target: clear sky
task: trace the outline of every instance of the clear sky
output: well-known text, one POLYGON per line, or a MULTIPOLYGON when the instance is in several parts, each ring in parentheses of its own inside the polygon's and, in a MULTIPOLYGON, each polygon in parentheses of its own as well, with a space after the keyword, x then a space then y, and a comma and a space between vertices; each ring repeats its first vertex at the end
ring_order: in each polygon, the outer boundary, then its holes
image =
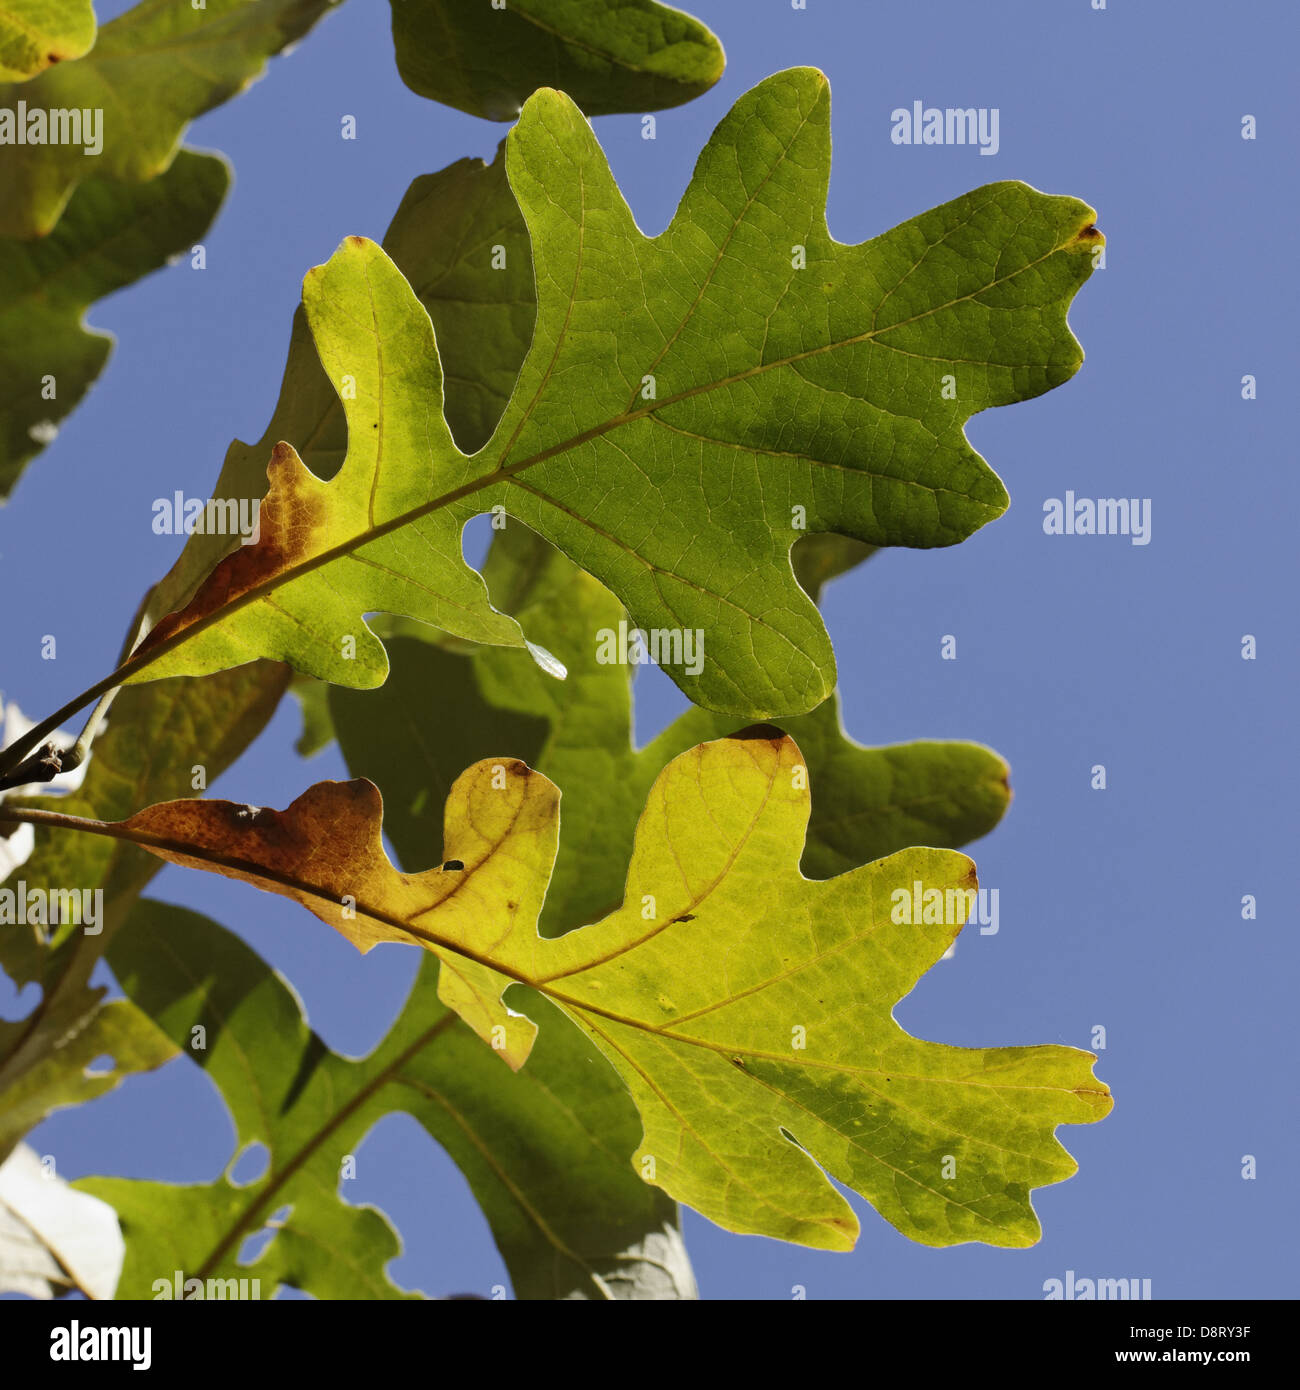
MULTIPOLYGON (((706 97, 658 117, 658 139, 645 142, 632 114, 595 124, 642 229, 665 226, 711 128, 740 93, 779 68, 810 63, 828 72, 833 98, 832 234, 856 242, 988 181, 1011 178, 1089 201, 1108 240, 1107 265, 1082 290, 1070 318, 1088 358, 1075 380, 1035 401, 977 416, 967 433, 1010 490, 1010 511, 957 548, 883 553, 827 592, 849 733, 865 744, 944 736, 985 742, 1009 759, 1016 798, 1002 826, 973 848, 983 885, 1000 890, 999 934, 968 933, 895 1012, 913 1034, 955 1044, 1090 1043, 1096 1025, 1107 1031, 1098 1069, 1117 1101, 1105 1123, 1059 1131, 1082 1171, 1035 1198, 1046 1236, 1028 1252, 912 1245, 854 1197, 864 1228, 855 1252, 837 1256, 729 1234, 690 1214, 686 1233, 705 1297, 809 1298, 1040 1298, 1050 1277, 1150 1277, 1154 1297, 1295 1296, 1295 1084, 1296 522, 1300 498, 1290 406, 1299 369, 1295 317, 1297 11, 1288 0, 1108 0, 925 0, 905 5, 839 0, 695 0, 729 54, 725 77, 706 97), (914 103, 999 109, 1000 150, 891 144, 890 112, 914 103), (1151 540, 1043 534, 1043 502, 1075 495, 1151 499, 1151 540), (957 661, 939 659, 944 635, 957 637, 957 661), (1243 635, 1256 636, 1258 659, 1242 660, 1243 635), (1093 765, 1106 765, 1107 789, 1091 789, 1093 765), (1242 920, 1244 894, 1258 899, 1258 919, 1242 920), (1240 138, 1245 114, 1257 118, 1258 139, 1240 138), (1257 377, 1258 399, 1242 400, 1244 375, 1257 377), (1258 1178, 1242 1180, 1243 1155, 1255 1155, 1258 1178)), ((231 437, 258 438, 275 402, 302 275, 352 232, 380 239, 409 181, 466 155, 490 156, 505 130, 415 97, 394 70, 387 4, 349 0, 247 94, 197 122, 187 142, 231 158, 236 185, 207 241, 207 270, 182 263, 95 307, 90 319, 120 338, 107 372, 0 513, 6 694, 39 717, 108 668, 141 592, 167 569, 178 541, 151 533, 154 497, 207 494, 231 437), (57 662, 34 659, 45 632, 58 634, 57 662), (357 142, 339 140, 342 114, 357 116, 357 142)), ((151 892, 206 912, 239 932, 293 982, 324 1040, 353 1055, 373 1047, 400 1006, 417 962, 415 951, 389 946, 364 958, 295 905, 220 879, 167 867, 151 892)), ((234 1137, 222 1101, 196 1069, 177 1063, 41 1125, 31 1141, 69 1177, 100 1173, 193 1182, 218 1175, 234 1137)), ((393 1277, 433 1294, 506 1281, 487 1227, 456 1169, 411 1119, 392 1115, 366 1139, 348 1196, 385 1209, 406 1241, 393 1277)), ((346 775, 335 749, 305 767, 292 751, 298 710, 288 699, 252 751, 215 786, 216 794, 281 807, 313 779, 346 775)), ((683 702, 656 672, 638 685, 638 736, 656 733, 683 702)))

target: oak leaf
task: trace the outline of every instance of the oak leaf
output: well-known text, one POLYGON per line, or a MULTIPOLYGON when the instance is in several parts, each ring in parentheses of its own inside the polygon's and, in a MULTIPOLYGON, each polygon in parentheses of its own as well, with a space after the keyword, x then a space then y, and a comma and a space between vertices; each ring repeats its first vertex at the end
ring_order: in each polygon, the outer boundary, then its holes
POLYGON ((639 824, 622 906, 599 922, 551 940, 540 937, 535 922, 556 841, 558 794, 550 782, 518 761, 485 760, 462 774, 448 800, 441 864, 420 874, 399 873, 382 850, 380 794, 368 781, 317 784, 282 813, 218 802, 165 802, 106 829, 176 863, 241 879, 298 901, 365 951, 382 941, 418 942, 442 961, 438 994, 517 1069, 525 1060, 536 1028, 502 1001, 511 984, 543 992, 585 1031, 623 1079, 641 1113, 645 1136, 634 1158, 645 1177, 726 1228, 837 1250, 853 1246, 858 1221, 825 1174, 854 1187, 904 1233, 926 1244, 1030 1245, 1040 1236, 1030 1190, 1069 1177, 1077 1166, 1053 1135, 1057 1125, 1098 1120, 1110 1110, 1110 1092, 1091 1075, 1092 1054, 1065 1047, 954 1048, 910 1038, 889 1011, 956 939, 977 886, 972 862, 952 850, 910 849, 819 883, 798 871, 810 801, 805 766, 793 739, 762 727, 682 753, 656 779, 639 824))

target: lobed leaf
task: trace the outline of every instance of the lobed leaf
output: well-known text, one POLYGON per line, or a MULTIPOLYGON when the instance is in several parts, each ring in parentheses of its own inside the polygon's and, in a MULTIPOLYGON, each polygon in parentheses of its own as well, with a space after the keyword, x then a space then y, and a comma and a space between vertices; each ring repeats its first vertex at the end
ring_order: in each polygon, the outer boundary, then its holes
POLYGON ((707 656, 701 673, 670 672, 693 702, 740 717, 807 712, 834 688, 833 652, 814 605, 795 580, 788 553, 799 529, 844 534, 866 544, 939 545, 957 542, 1005 509, 1006 490, 966 441, 962 425, 977 410, 1034 396, 1069 378, 1082 360, 1065 314, 1101 240, 1086 205, 1007 182, 978 190, 858 247, 832 242, 824 224, 830 102, 822 75, 798 69, 767 80, 740 100, 708 144, 672 225, 657 239, 639 233, 588 125, 570 100, 553 91, 532 96, 507 143, 507 171, 531 233, 538 294, 537 326, 510 403, 489 444, 469 458, 456 449, 441 413, 442 373, 428 317, 388 257, 356 237, 307 278, 303 300, 324 370, 340 390, 348 422, 349 454, 334 480, 323 484, 283 442, 272 452, 261 542, 224 558, 184 608, 162 620, 138 652, 127 679, 215 670, 266 654, 336 684, 371 689, 387 676, 383 648, 362 617, 377 609, 411 616, 470 640, 522 645, 517 625, 491 609, 481 583, 460 558, 459 532, 471 515, 499 504, 556 545, 619 597, 639 628, 704 632, 707 656), (957 378, 957 400, 944 398, 946 376, 957 378))
POLYGON ((104 833, 129 837, 168 861, 216 872, 295 899, 364 950, 385 939, 417 941, 442 961, 438 994, 517 1069, 531 1045, 534 1025, 501 1001, 510 984, 529 985, 560 1006, 598 1046, 631 1090, 646 1131, 635 1159, 650 1180, 727 1228, 837 1250, 853 1246, 857 1219, 825 1175, 847 1182, 904 1233, 926 1244, 1031 1245, 1040 1234, 1029 1193, 1070 1176, 1077 1166, 1053 1136, 1057 1125, 1101 1119, 1110 1109, 1109 1091, 1091 1075, 1092 1055, 1061 1046, 962 1049, 914 1040, 889 1012, 959 933, 976 880, 970 860, 949 850, 911 849, 820 883, 798 872, 809 808, 806 769, 791 738, 762 728, 682 753, 658 776, 639 824, 621 909, 557 940, 539 937, 534 924, 556 831, 558 795, 550 782, 518 762, 480 762, 458 778, 448 801, 441 868, 400 874, 382 851, 380 795, 370 782, 318 783, 282 813, 219 802, 176 802, 152 807, 104 833), (901 921, 898 897, 939 893, 941 920, 901 921))
POLYGON ((1110 1109, 1109 1091, 1091 1075, 1092 1055, 1064 1047, 953 1048, 911 1038, 889 1012, 958 936, 962 921, 899 924, 895 893, 970 890, 977 886, 972 862, 951 851, 910 849, 819 884, 800 878, 798 864, 808 809, 798 748, 774 730, 757 730, 749 737, 704 745, 672 762, 654 786, 639 827, 622 910, 553 944, 543 985, 590 1034, 628 1082, 646 1132, 634 1159, 653 1162, 656 1182, 724 1227, 831 1249, 852 1248, 858 1221, 821 1170, 865 1196, 882 1216, 915 1241, 940 1247, 974 1240, 996 1246, 1030 1246, 1041 1234, 1029 1192, 1072 1176, 1078 1166, 1053 1136, 1057 1124, 1100 1120, 1110 1109))

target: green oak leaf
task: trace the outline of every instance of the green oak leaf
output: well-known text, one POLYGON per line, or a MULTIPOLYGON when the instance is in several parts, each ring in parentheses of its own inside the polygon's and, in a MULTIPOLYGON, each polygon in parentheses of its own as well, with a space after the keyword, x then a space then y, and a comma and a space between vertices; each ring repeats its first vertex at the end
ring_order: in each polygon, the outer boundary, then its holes
POLYGON ((89 50, 95 39, 96 23, 91 0, 0 0, 0 82, 24 82, 58 62, 79 58, 89 50))
POLYGON ((102 152, 88 160, 81 144, 10 145, 0 150, 0 236, 28 238, 44 235, 56 224, 77 184, 93 174, 129 182, 153 179, 172 163, 188 122, 242 91, 262 73, 267 59, 309 30, 337 0, 208 0, 199 8, 189 0, 146 0, 104 26, 86 57, 56 65, 22 86, 0 86, 0 108, 16 109, 20 99, 32 108, 102 110, 102 152))
MULTIPOLYGON (((0 1023, 0 1092, 29 1094, 31 1116, 53 1103, 50 1098, 77 1086, 85 1063, 111 1047, 99 1046, 83 1056, 83 1047, 104 1027, 126 1036, 121 1018, 133 1009, 125 1003, 102 1005, 104 987, 90 985, 91 976, 139 893, 158 870, 158 861, 131 845, 37 827, 34 853, 5 882, 10 889, 20 880, 27 888, 97 890, 103 893, 99 930, 91 935, 68 923, 56 929, 48 942, 38 939, 30 926, 0 925, 0 965, 19 987, 38 982, 43 996, 24 1020, 0 1023)), ((65 796, 11 798, 0 805, 25 806, 77 815, 121 817, 160 797, 186 795, 207 784, 238 758, 270 719, 290 675, 283 666, 259 663, 198 681, 170 681, 121 691, 96 742, 80 789, 65 796)))
MULTIPOLYGON (((404 863, 418 862, 440 826, 443 802, 464 765, 506 748, 567 792, 560 845, 541 921, 543 935, 555 935, 606 912, 619 901, 638 816, 655 778, 669 760, 697 744, 733 732, 734 720, 699 709, 689 710, 643 749, 632 748, 630 668, 598 661, 599 634, 616 630, 626 614, 609 592, 523 526, 510 525, 496 535, 484 572, 494 597, 567 666, 568 679, 561 685, 501 648, 482 648, 463 656, 403 635, 387 641, 392 670, 385 687, 368 693, 329 687, 330 716, 351 773, 374 780, 384 795, 387 834, 404 863)), ((970 743, 926 741, 866 749, 845 736, 834 695, 813 713, 781 721, 805 753, 813 790, 812 816, 802 862, 803 872, 821 879, 915 844, 955 848, 992 830, 1010 802, 1006 763, 992 751, 970 743)))
MULTIPOLYGON (((489 439, 505 406, 530 340, 536 307, 527 229, 506 179, 503 147, 491 163, 466 158, 435 174, 417 177, 404 197, 382 244, 434 322, 447 383, 446 419, 459 448, 474 452, 489 439), (505 251, 504 264, 493 266, 495 248, 505 251)), ((341 403, 320 365, 303 310, 296 312, 280 396, 272 419, 257 444, 232 443, 212 495, 223 499, 257 494, 264 478, 263 461, 279 438, 298 439, 301 458, 318 477, 333 478, 346 453, 347 433, 341 403)), ((543 567, 567 563, 525 528, 513 527, 493 538, 508 548, 516 540, 529 551, 530 561, 489 559, 485 572, 495 606, 519 619, 529 586, 543 567)), ((237 542, 214 533, 190 535, 175 565, 151 595, 150 614, 154 619, 186 603, 205 574, 237 542)), ((791 555, 799 584, 816 600, 823 584, 872 554, 872 548, 846 536, 803 535, 791 555)), ((304 725, 296 750, 310 757, 333 740, 326 683, 297 674, 290 687, 302 707, 304 725)), ((463 650, 476 650, 422 624, 377 615, 369 624, 384 639, 402 633, 463 650)), ((521 733, 522 720, 491 746, 512 747, 528 761, 533 744, 513 742, 521 733)), ((452 759, 435 785, 444 789, 464 762, 452 759)), ((538 694, 546 710, 553 698, 545 689, 538 694)), ((538 631, 545 647, 547 628, 538 631)), ((451 723, 464 722, 464 710, 451 723)))
POLYGON ((0 497, 10 492, 27 462, 55 436, 57 424, 74 409, 101 373, 112 349, 112 335, 86 330, 81 317, 92 302, 142 278, 202 238, 217 213, 229 184, 229 168, 219 157, 182 150, 167 171, 151 183, 132 185, 95 177, 79 185, 57 227, 39 242, 0 240, 0 497), (51 379, 56 395, 48 399, 51 379))
POLYGON ((514 0, 500 9, 480 0, 392 0, 392 28, 398 69, 405 84, 418 94, 490 120, 513 120, 531 92, 542 86, 565 90, 589 116, 657 110, 677 106, 709 90, 723 73, 724 55, 718 40, 698 20, 652 0, 514 0))
POLYGON ((400 873, 382 845, 382 799, 370 782, 317 783, 283 811, 192 799, 153 806, 116 825, 86 822, 89 833, 132 840, 169 862, 233 877, 297 901, 365 952, 381 942, 418 942, 439 959, 438 996, 517 1071, 525 1064, 538 1025, 505 1004, 504 992, 517 983, 543 993, 585 1031, 626 1083, 640 1112, 645 1133, 633 1160, 642 1176, 727 1229, 832 1249, 852 1247, 857 1219, 826 1176, 848 1183, 903 1233, 927 1245, 1029 1246, 1041 1235, 1030 1192, 1073 1175, 1077 1165, 1054 1137, 1057 1125, 1100 1120, 1111 1108, 1110 1092, 1092 1075, 1093 1054, 1061 1046, 966 1048, 923 1042, 898 1027, 891 1009, 956 939, 978 886, 972 863, 953 850, 909 849, 822 882, 799 873, 810 804, 807 769, 792 738, 764 726, 681 753, 655 780, 638 826, 622 905, 598 922, 549 940, 535 926, 558 832, 559 790, 516 759, 488 758, 467 769, 450 790, 439 863, 422 873, 400 873))
MULTIPOLYGON (((459 449, 474 453, 487 442, 501 417, 529 346, 535 315, 535 295, 527 229, 506 177, 503 145, 491 163, 465 158, 436 173, 418 177, 406 191, 382 244, 433 321, 448 389, 444 415, 459 449), (506 254, 494 264, 497 248, 506 254)), ((265 460, 278 439, 294 440, 303 462, 321 479, 333 478, 347 453, 347 429, 340 400, 321 367, 303 309, 294 318, 288 357, 276 409, 260 440, 252 444, 232 442, 212 495, 221 499, 258 496, 265 488, 265 460)), ((217 533, 196 532, 189 537, 177 562, 152 593, 148 612, 153 620, 187 603, 210 568, 238 543, 217 533)), ((823 584, 869 556, 874 549, 847 536, 805 534, 795 545, 792 558, 799 584, 816 600, 823 584)), ((299 675, 292 686, 315 722, 320 720, 320 701, 306 693, 313 680, 299 675)), ((328 736, 323 724, 316 722, 301 751, 316 751, 328 736)), ((403 629, 403 620, 375 617, 370 625, 382 635, 403 629)), ((420 624, 418 635, 453 646, 457 643, 420 624)), ((515 614, 523 595, 508 596, 502 610, 515 614)))
POLYGON ((739 101, 710 140, 672 225, 657 239, 640 235, 582 113, 558 92, 536 93, 507 140, 507 172, 530 231, 538 294, 537 326, 510 403, 487 446, 468 458, 455 447, 441 412, 443 378, 429 318, 391 261, 375 245, 353 237, 306 279, 303 299, 322 365, 342 396, 350 443, 345 463, 326 484, 283 442, 272 450, 261 540, 222 559, 185 607, 163 618, 122 673, 127 681, 220 669, 263 654, 352 689, 382 685, 388 662, 363 613, 393 611, 474 641, 523 645, 518 627, 489 606, 481 581, 462 561, 459 534, 469 517, 498 505, 543 535, 616 593, 639 628, 702 631, 707 655, 699 675, 670 672, 692 702, 735 716, 806 713, 834 689, 834 656, 817 610, 792 573, 789 548, 799 530, 845 534, 867 544, 939 545, 957 542, 1005 509, 1006 490, 966 441, 962 425, 977 410, 1034 396, 1069 378, 1082 360, 1065 315, 1102 239, 1085 204, 1011 183, 989 185, 857 247, 832 242, 824 224, 830 98, 822 74, 797 69, 765 81, 739 101))
POLYGON ((912 1038, 894 1020, 891 1009, 956 939, 961 922, 899 923, 896 895, 939 892, 945 898, 976 888, 973 864, 950 850, 910 849, 820 883, 801 878, 798 868, 808 801, 798 781, 799 749, 774 731, 755 730, 749 738, 706 744, 671 763, 652 790, 638 832, 622 910, 547 947, 540 978, 625 1077, 646 1128, 634 1161, 653 1164, 654 1182, 725 1227, 830 1249, 852 1248, 859 1226, 849 1206, 824 1178, 827 1173, 866 1197, 883 1217, 919 1243, 941 1247, 971 1241, 1007 1248, 1033 1245, 1042 1233, 1030 1200, 1031 1189, 1067 1179, 1078 1167, 1054 1136, 1056 1125, 1100 1120, 1112 1106, 1108 1090, 1092 1076, 1093 1055, 1064 1047, 953 1048, 912 1038))
POLYGON ((112 948, 111 964, 127 992, 211 1077, 232 1109, 239 1150, 259 1142, 270 1152, 264 1176, 237 1187, 228 1176, 190 1187, 110 1178, 85 1179, 75 1185, 115 1206, 128 1244, 119 1297, 149 1298, 153 1279, 177 1267, 198 1278, 259 1278, 264 1298, 284 1283, 325 1298, 402 1298, 384 1269, 401 1245, 380 1212, 347 1204, 338 1191, 340 1165, 384 1114, 406 1111, 458 1162, 491 1226, 519 1298, 693 1298, 695 1289, 670 1200, 638 1178, 626 1161, 639 1131, 620 1081, 554 1007, 537 998, 530 1003, 545 1026, 525 1072, 513 1075, 437 997, 437 962, 428 957, 393 1028, 369 1056, 355 1060, 331 1051, 308 1026, 297 998, 279 976, 236 936, 198 914, 147 900, 140 903, 112 948), (287 1206, 269 1245, 252 1264, 237 1263, 241 1245, 287 1206), (206 1049, 187 1050, 196 1024, 206 1028, 206 1049))

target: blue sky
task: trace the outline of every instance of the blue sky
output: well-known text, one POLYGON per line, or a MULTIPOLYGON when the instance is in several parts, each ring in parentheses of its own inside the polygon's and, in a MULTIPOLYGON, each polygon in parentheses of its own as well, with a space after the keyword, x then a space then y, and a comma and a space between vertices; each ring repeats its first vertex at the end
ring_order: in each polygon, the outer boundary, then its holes
MULTIPOLYGON (((955 1044, 1089 1043, 1095 1025, 1108 1031, 1098 1070, 1117 1100, 1105 1123, 1059 1132, 1082 1171, 1035 1198, 1046 1236, 1028 1252, 912 1245, 855 1198, 864 1229, 856 1251, 837 1256, 729 1234, 690 1214, 686 1232, 705 1297, 808 1298, 1040 1298, 1047 1278, 1150 1277, 1155 1298, 1294 1296, 1295 1183, 1294 906, 1297 476, 1287 407, 1298 371, 1293 295, 1297 14, 1290 3, 1134 0, 930 0, 903 6, 844 0, 701 0, 689 6, 722 37, 728 72, 706 97, 658 117, 658 139, 644 142, 636 115, 595 123, 631 207, 648 234, 665 226, 711 128, 741 92, 780 67, 810 63, 828 72, 833 96, 832 234, 856 242, 981 184, 1008 177, 1089 201, 1108 240, 1107 264, 1080 293, 1070 319, 1088 357, 1076 379, 1036 401, 976 417, 967 433, 1011 491, 1010 511, 957 548, 886 553, 830 589, 824 609, 838 655, 847 730, 864 744, 943 736, 986 742, 1010 760, 1015 800, 1003 825, 973 849, 983 885, 1000 889, 999 934, 968 933, 895 1012, 913 1034, 955 1044), (891 144, 890 112, 913 104, 999 108, 1000 151, 891 144), (1043 534, 1043 501, 1065 495, 1151 499, 1152 541, 1043 534), (943 635, 957 637, 957 661, 939 659, 943 635), (1258 660, 1241 660, 1242 635, 1257 637, 1258 660), (1257 896, 1258 919, 1241 920, 1242 895, 1257 896), (1257 376, 1258 400, 1241 399, 1243 375, 1257 376), (1244 114, 1258 119, 1258 139, 1240 138, 1244 114), (1107 767, 1107 790, 1090 787, 1096 763, 1107 767)), ((349 0, 247 94, 194 124, 187 143, 224 152, 235 165, 235 187, 209 237, 206 271, 182 263, 95 307, 90 320, 119 337, 108 371, 0 513, 7 693, 38 717, 109 668, 138 595, 169 566, 177 541, 151 533, 151 501, 176 489, 206 496, 231 437, 258 438, 275 402, 301 276, 351 233, 380 238, 410 180, 469 154, 489 157, 505 130, 416 98, 396 77, 386 5, 349 0), (57 662, 34 659, 44 633, 58 634, 57 662), (342 114, 357 116, 359 140, 339 140, 342 114), (49 515, 60 518, 53 565, 49 515)), ((372 1047, 401 1006, 416 953, 391 947, 362 958, 298 907, 226 881, 166 868, 152 893, 203 910, 239 932, 292 981, 326 1042, 354 1055, 372 1047)), ((195 1069, 176 1064, 40 1126, 31 1141, 69 1178, 97 1172, 191 1182, 215 1177, 230 1156, 233 1132, 221 1101, 195 1069)), ((406 1240, 393 1277, 434 1294, 504 1283, 504 1268, 463 1178, 411 1119, 390 1115, 366 1140, 348 1197, 384 1208, 406 1240)), ((288 700, 250 754, 215 787, 220 796, 282 806, 311 780, 345 774, 335 750, 304 766, 292 751, 298 712, 288 700)), ((648 738, 681 708, 681 696, 657 673, 638 683, 637 733, 648 738)))

